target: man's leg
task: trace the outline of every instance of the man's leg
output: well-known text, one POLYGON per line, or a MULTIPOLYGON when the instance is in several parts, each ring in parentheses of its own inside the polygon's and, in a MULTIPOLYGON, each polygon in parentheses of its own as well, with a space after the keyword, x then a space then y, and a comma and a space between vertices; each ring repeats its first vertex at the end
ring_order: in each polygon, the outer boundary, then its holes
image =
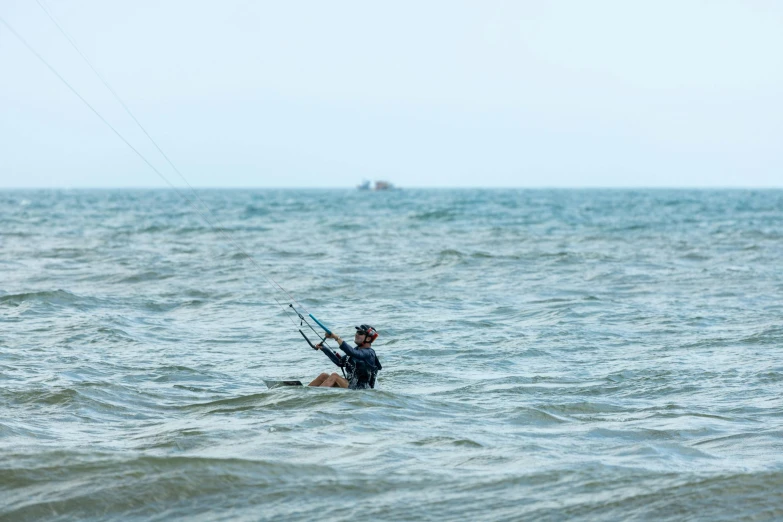
POLYGON ((349 384, 347 380, 340 376, 336 373, 333 373, 319 386, 324 387, 335 387, 348 388, 349 384))
POLYGON ((330 376, 326 373, 322 373, 312 381, 309 385, 310 386, 321 386, 330 376))

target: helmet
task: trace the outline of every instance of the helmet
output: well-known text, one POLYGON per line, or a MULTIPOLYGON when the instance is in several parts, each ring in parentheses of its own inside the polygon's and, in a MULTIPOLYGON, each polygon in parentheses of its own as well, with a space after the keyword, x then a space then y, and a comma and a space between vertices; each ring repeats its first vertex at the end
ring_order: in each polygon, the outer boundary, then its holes
POLYGON ((363 324, 355 327, 358 333, 363 334, 368 337, 370 337, 371 344, 375 339, 376 340, 379 335, 377 331, 371 325, 363 324))

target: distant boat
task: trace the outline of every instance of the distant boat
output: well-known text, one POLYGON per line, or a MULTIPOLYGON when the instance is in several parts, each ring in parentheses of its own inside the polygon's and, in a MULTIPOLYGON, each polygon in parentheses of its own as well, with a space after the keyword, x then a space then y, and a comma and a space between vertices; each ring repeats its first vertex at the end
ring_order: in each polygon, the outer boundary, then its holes
POLYGON ((356 187, 359 190, 372 190, 377 191, 392 190, 396 189, 392 183, 385 181, 375 181, 374 186, 371 186, 371 181, 366 180, 356 187))

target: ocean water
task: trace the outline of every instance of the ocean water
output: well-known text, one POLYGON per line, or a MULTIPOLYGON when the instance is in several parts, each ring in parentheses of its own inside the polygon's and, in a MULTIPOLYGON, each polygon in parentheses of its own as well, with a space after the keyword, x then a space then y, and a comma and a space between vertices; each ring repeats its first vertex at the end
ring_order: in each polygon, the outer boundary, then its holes
POLYGON ((371 193, 343 190, 204 190, 197 193, 227 232, 212 228, 173 190, 17 191, 0 191, 0 520, 489 520, 780 520, 783 513, 783 191, 567 190, 411 190, 371 193), (288 306, 292 299, 266 279, 282 285, 301 305, 347 338, 356 324, 371 323, 381 332, 375 347, 384 366, 375 391, 265 387, 264 379, 310 379, 334 366, 302 341, 288 306))

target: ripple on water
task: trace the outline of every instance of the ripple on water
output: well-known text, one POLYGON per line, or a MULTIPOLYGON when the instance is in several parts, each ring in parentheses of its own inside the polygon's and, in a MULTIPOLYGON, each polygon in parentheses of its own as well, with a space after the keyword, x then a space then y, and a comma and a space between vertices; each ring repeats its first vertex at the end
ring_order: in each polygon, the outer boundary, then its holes
POLYGON ((773 520, 782 518, 783 334, 780 323, 782 196, 777 191, 696 191, 408 190, 359 198, 347 191, 199 191, 199 195, 255 263, 203 223, 170 190, 0 192, 2 252, 0 290, 0 520, 311 520, 315 519, 442 520, 773 520), (286 307, 291 301, 275 281, 341 335, 350 335, 355 324, 373 323, 382 333, 375 347, 384 366, 377 391, 365 392, 296 388, 267 389, 263 380, 297 379, 306 382, 334 366, 300 339, 301 321, 286 307), (326 210, 316 202, 350 200, 349 212, 326 210))

